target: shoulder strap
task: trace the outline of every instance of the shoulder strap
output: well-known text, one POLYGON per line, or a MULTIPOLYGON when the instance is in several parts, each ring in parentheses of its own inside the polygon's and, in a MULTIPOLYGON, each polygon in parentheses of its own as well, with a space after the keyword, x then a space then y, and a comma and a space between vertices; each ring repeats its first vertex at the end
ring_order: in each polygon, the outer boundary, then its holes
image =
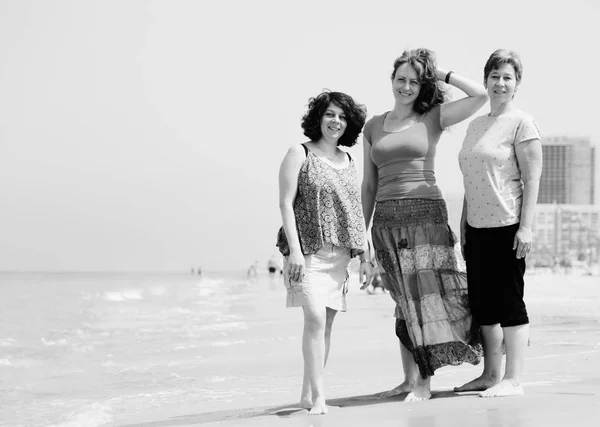
POLYGON ((306 144, 302 143, 304 144, 301 144, 304 149, 306 157, 307 155, 308 157, 308 147, 307 149, 306 144))
POLYGON ((350 153, 346 152, 347 155, 350 161, 352 161, 352 157, 351 157, 350 153))

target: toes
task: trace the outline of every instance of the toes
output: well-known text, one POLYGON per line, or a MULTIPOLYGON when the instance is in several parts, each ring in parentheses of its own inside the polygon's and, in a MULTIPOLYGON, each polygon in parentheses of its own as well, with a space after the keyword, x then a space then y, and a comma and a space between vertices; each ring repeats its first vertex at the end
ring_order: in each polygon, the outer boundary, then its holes
POLYGON ((419 396, 412 392, 410 392, 407 396, 404 401, 407 402, 413 402, 429 400, 431 398, 431 394, 424 396, 419 396))

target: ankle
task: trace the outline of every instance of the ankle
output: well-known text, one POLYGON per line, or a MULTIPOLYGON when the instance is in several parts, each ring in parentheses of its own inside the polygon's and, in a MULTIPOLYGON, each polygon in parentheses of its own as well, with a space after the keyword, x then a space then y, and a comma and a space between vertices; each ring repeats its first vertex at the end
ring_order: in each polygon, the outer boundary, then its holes
POLYGON ((314 403, 312 404, 323 403, 325 402, 325 396, 322 394, 318 394, 320 395, 313 396, 312 402, 314 403))
POLYGON ((503 378, 500 372, 492 372, 488 373, 484 372, 481 376, 481 378, 485 380, 493 383, 497 383, 501 381, 503 378))
POLYGON ((520 378, 515 376, 506 376, 506 374, 502 380, 508 382, 514 386, 517 387, 521 385, 520 378))
POLYGON ((404 384, 405 384, 411 387, 413 387, 417 384, 417 380, 416 378, 412 379, 405 378, 403 385, 404 384))

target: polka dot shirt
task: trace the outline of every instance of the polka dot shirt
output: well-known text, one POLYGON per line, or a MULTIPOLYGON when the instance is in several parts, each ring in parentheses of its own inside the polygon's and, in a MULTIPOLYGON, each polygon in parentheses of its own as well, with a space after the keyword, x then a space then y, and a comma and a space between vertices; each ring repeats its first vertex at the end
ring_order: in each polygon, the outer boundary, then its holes
POLYGON ((540 132, 532 117, 519 109, 495 117, 491 117, 487 115, 478 117, 470 123, 459 155, 459 162, 463 177, 467 207, 467 221, 471 227, 482 228, 500 227, 518 223, 520 218, 523 188, 520 171, 515 151, 515 145, 533 139, 540 139, 540 132))

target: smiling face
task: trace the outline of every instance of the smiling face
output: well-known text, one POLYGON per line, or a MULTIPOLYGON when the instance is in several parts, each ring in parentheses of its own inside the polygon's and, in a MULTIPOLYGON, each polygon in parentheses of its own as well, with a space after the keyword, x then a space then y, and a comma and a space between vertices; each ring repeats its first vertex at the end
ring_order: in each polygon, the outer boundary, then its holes
POLYGON ((513 99, 519 83, 516 77, 516 73, 514 67, 510 64, 506 63, 490 72, 484 84, 492 102, 503 103, 509 102, 513 99))
POLYGON ((395 99, 401 103, 406 105, 414 103, 420 93, 421 85, 419 81, 419 77, 415 69, 407 63, 406 63, 399 66, 396 71, 392 83, 392 88, 395 99))
POLYGON ((321 132, 324 138, 337 140, 343 135, 345 130, 346 130, 347 124, 346 116, 342 108, 333 103, 330 103, 321 120, 321 132))

